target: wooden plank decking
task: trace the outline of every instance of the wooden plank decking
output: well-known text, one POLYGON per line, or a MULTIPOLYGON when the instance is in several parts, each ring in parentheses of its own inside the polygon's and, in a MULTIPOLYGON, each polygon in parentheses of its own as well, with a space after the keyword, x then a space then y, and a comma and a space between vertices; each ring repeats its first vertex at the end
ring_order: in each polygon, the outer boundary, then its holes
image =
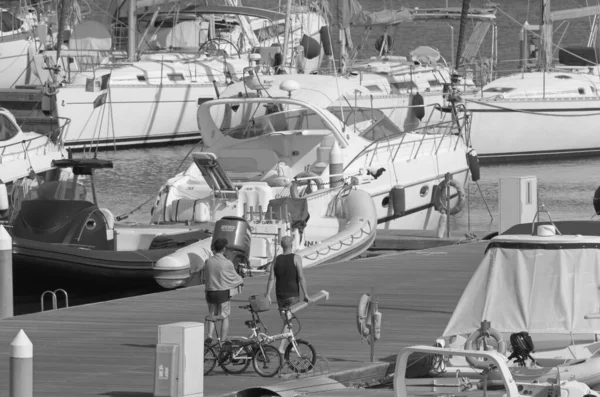
MULTIPOLYGON (((185 289, 16 317, 0 321, 0 350, 4 353, 0 365, 0 396, 8 396, 8 358, 9 344, 19 330, 23 328, 34 344, 34 394, 49 397, 89 396, 144 397, 153 395, 154 359, 158 325, 182 321, 203 321, 206 310, 203 287, 185 289)), ((344 262, 306 270, 309 293, 328 290, 331 296, 329 301, 322 301, 298 313, 302 326, 300 337, 311 341, 319 354, 328 358, 333 372, 364 366, 370 360, 368 343, 361 344, 356 325, 356 305, 361 294, 370 291, 371 284, 376 287, 383 315, 382 338, 377 345, 377 359, 389 359, 403 347, 417 343, 431 344, 442 332, 466 284, 482 258, 486 242, 443 247, 424 251, 406 252, 396 255, 344 262)), ((278 378, 267 379, 257 376, 250 367, 245 375, 225 376, 220 369, 205 378, 205 396, 213 396, 258 385, 267 385, 281 382, 278 378)), ((265 293, 266 278, 245 279, 245 291, 234 298, 231 335, 246 334, 243 323, 247 316, 238 306, 246 302, 249 295, 265 293)), ((281 323, 273 309, 262 317, 271 330, 277 330, 281 323)))

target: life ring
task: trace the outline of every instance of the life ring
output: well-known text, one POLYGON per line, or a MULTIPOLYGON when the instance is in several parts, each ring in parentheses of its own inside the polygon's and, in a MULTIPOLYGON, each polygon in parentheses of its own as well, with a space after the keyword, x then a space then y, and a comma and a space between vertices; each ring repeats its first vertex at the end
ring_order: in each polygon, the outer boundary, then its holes
MULTIPOLYGON (((500 354, 505 355, 507 347, 506 341, 504 340, 502 335, 499 331, 492 328, 489 328, 486 333, 485 337, 489 335, 491 337, 497 342, 497 350, 500 354)), ((484 335, 479 328, 478 330, 474 331, 465 343, 464 348, 466 350, 477 350, 474 346, 475 341, 485 336, 484 335)), ((466 361, 473 367, 475 368, 484 370, 489 368, 489 365, 486 360, 479 360, 473 357, 466 357, 466 361)))
POLYGON ((368 315, 370 306, 371 298, 369 294, 364 294, 360 297, 357 309, 357 326, 359 334, 363 339, 368 337, 370 335, 371 325, 371 319, 368 315))
POLYGON ((467 161, 471 175, 471 177, 472 181, 477 182, 480 178, 480 167, 476 151, 474 149, 470 149, 467 153, 467 161))
POLYGON ((300 194, 298 190, 298 186, 302 186, 307 185, 307 186, 302 196, 312 193, 310 186, 310 180, 314 181, 317 186, 317 190, 321 190, 325 187, 318 175, 312 172, 302 172, 295 176, 291 184, 290 189, 290 193, 292 198, 301 198, 300 194), (298 181, 297 178, 303 179, 303 180, 298 181), (304 179, 305 178, 311 178, 309 179, 304 179))
POLYGON ((446 207, 446 184, 453 187, 457 190, 458 197, 458 201, 455 206, 450 209, 449 212, 450 215, 454 215, 460 212, 465 204, 465 193, 464 189, 460 183, 452 178, 449 182, 443 181, 438 185, 434 192, 433 197, 433 202, 436 210, 441 212, 448 213, 448 209, 446 207))

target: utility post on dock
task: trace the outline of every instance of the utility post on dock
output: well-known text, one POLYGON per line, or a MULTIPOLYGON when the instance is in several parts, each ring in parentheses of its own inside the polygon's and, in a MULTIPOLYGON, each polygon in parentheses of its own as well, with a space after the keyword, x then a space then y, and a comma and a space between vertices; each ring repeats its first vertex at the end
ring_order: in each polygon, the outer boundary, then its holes
POLYGON ((0 319, 11 317, 14 315, 13 290, 13 277, 12 254, 12 238, 6 230, 4 226, 0 225, 0 295, 0 319))
POLYGON ((10 345, 10 351, 9 390, 9 397, 33 397, 33 346, 30 340, 22 329, 21 329, 13 340, 10 345))

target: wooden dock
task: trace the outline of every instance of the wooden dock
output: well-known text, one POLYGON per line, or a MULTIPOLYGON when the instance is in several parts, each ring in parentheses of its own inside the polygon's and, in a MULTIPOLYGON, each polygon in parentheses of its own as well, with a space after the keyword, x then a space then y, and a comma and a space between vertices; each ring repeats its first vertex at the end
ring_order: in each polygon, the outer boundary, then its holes
MULTIPOLYGON (((153 395, 155 349, 158 325, 182 321, 203 321, 206 311, 203 286, 21 316, 0 321, 0 344, 4 359, 0 360, 0 396, 8 395, 8 345, 20 329, 24 329, 34 345, 34 394, 49 397, 89 396, 144 397, 153 395)), ((369 363, 369 345, 360 341, 356 325, 356 305, 361 294, 369 292, 372 285, 376 287, 383 316, 382 337, 376 346, 376 359, 390 361, 402 347, 418 343, 431 344, 442 332, 463 290, 482 257, 486 246, 484 242, 449 246, 422 251, 410 251, 388 256, 343 262, 306 270, 309 293, 327 290, 331 295, 330 300, 317 303, 298 313, 302 325, 301 338, 311 341, 319 354, 325 356, 331 364, 330 373, 368 367, 369 363)), ((260 378, 250 367, 244 375, 226 375, 219 368, 205 379, 205 396, 221 395, 254 386, 281 383, 281 378, 260 378)), ((246 303, 249 295, 265 293, 266 279, 258 277, 245 280, 245 291, 233 299, 231 335, 247 335, 247 329, 242 325, 248 314, 236 306, 246 303)), ((261 316, 271 330, 278 330, 280 322, 275 309, 261 316)))

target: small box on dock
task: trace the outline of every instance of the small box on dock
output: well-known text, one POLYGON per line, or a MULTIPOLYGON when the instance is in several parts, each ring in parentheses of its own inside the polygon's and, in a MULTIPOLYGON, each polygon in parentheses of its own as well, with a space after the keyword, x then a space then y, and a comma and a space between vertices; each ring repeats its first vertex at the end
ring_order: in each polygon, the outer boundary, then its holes
MULTIPOLYGON (((202 397, 204 389, 203 376, 199 375, 204 373, 204 324, 196 322, 180 322, 164 325, 160 325, 158 331, 158 341, 157 348, 168 350, 168 345, 174 345, 178 346, 178 364, 176 367, 177 372, 169 374, 169 376, 175 376, 174 380, 177 384, 177 397, 202 397)), ((169 361, 169 354, 176 354, 173 352, 169 353, 165 351, 165 356, 161 356, 161 360, 169 361)), ((169 386, 169 380, 166 385, 161 385, 159 392, 164 392, 163 387, 169 386)), ((157 350, 157 361, 160 352, 157 350)), ((159 378, 154 381, 159 383, 159 378)), ((166 379, 160 379, 165 383, 166 379)))
POLYGON ((500 178, 498 191, 499 228, 499 233, 502 233, 516 224, 532 222, 535 215, 538 209, 537 190, 537 176, 523 176, 521 177, 510 177, 500 178))

